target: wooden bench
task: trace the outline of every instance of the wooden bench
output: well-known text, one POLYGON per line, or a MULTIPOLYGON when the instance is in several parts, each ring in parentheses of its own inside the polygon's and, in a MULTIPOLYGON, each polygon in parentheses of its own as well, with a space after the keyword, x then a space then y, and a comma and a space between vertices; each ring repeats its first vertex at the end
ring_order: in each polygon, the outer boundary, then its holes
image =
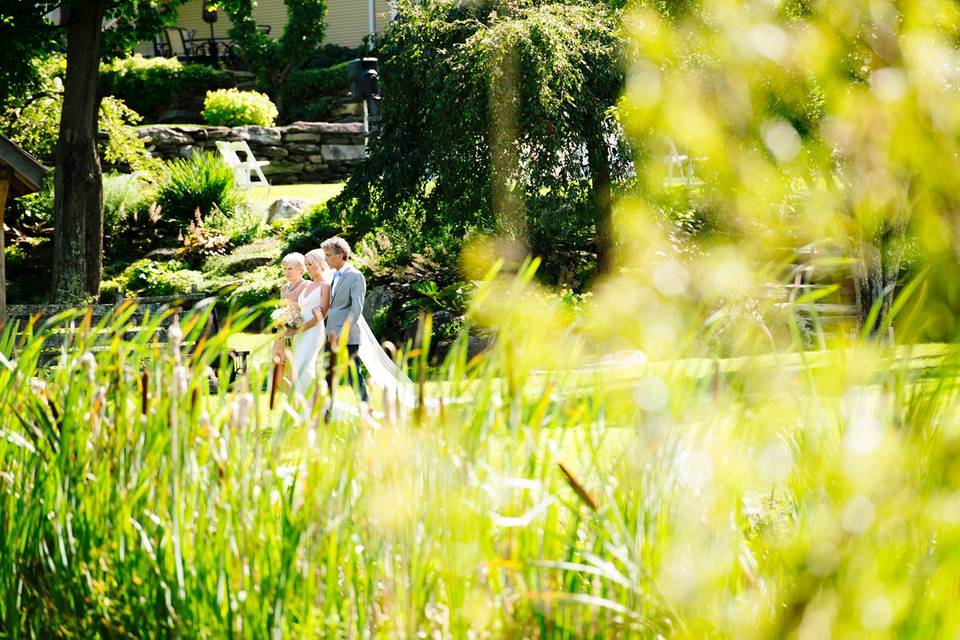
MULTIPOLYGON (((91 304, 84 308, 67 305, 11 305, 7 308, 8 322, 15 323, 17 333, 24 331, 32 320, 34 327, 43 327, 47 332, 41 354, 41 364, 50 364, 58 355, 63 347, 76 339, 76 333, 81 330, 98 332, 93 341, 93 350, 103 350, 119 333, 122 340, 129 341, 142 336, 145 326, 155 326, 149 342, 157 345, 168 344, 169 328, 184 310, 209 311, 200 334, 202 338, 218 333, 222 327, 213 298, 198 294, 189 295, 133 298, 118 297, 115 304, 91 304), (62 323, 47 324, 58 315, 70 311, 78 312, 83 310, 85 314, 65 317, 62 323), (123 320, 119 330, 113 320, 123 320)), ((246 371, 249 351, 229 350, 225 356, 229 358, 231 383, 246 371)), ((188 354, 198 341, 183 343, 188 354)))

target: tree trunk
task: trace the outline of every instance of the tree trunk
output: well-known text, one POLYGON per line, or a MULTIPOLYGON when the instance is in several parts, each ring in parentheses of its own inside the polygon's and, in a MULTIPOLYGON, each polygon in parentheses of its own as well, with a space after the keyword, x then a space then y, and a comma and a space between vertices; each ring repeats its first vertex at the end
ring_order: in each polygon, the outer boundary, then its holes
POLYGON ((53 293, 57 302, 73 302, 98 293, 102 266, 103 223, 102 214, 102 176, 96 145, 98 114, 100 103, 97 87, 99 70, 101 25, 105 9, 105 0, 88 0, 66 9, 67 47, 67 70, 55 164, 54 235, 55 244, 53 293))
POLYGON ((598 124, 588 142, 587 148, 592 181, 594 210, 598 259, 598 268, 601 273, 608 271, 614 264, 614 253, 611 216, 612 208, 611 183, 611 171, 609 153, 604 135, 602 124, 598 124))

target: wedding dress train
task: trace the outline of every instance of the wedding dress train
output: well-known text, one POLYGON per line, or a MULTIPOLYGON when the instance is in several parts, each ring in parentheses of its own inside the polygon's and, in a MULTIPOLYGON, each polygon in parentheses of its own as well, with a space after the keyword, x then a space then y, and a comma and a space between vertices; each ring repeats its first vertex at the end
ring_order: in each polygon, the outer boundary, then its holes
POLYGON ((403 407, 412 408, 416 406, 417 398, 416 390, 412 381, 398 366, 385 351, 372 332, 364 318, 361 317, 357 325, 361 335, 357 356, 367 370, 368 379, 385 390, 385 397, 403 407))

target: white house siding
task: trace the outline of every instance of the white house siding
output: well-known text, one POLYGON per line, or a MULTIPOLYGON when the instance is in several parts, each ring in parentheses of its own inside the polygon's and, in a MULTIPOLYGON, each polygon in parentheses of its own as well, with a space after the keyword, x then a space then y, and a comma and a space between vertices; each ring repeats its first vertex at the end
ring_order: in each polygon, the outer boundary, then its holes
MULTIPOLYGON (((270 35, 278 39, 287 23, 287 13, 286 6, 282 0, 262 0, 254 5, 253 14, 254 19, 258 24, 271 26, 270 35)), ((202 18, 202 0, 191 0, 179 7, 177 26, 197 30, 198 37, 209 36, 210 27, 202 18)), ((218 20, 214 25, 214 31, 215 37, 228 37, 228 32, 232 24, 223 11, 218 11, 218 20)))
MULTIPOLYGON (((348 46, 359 46, 369 31, 369 0, 327 0, 327 26, 325 38, 326 43, 348 46)), ((270 36, 280 38, 287 23, 287 9, 283 0, 260 0, 254 8, 254 17, 258 24, 271 26, 270 36)), ((176 25, 191 30, 196 30, 197 37, 208 37, 210 33, 210 26, 202 20, 202 0, 191 0, 179 8, 179 15, 176 25)), ((375 0, 375 22, 377 30, 383 29, 392 18, 392 11, 389 0, 375 0)), ((227 37, 231 23, 221 10, 214 26, 214 37, 227 37)), ((153 45, 149 42, 142 42, 135 50, 145 55, 153 55, 153 45)))

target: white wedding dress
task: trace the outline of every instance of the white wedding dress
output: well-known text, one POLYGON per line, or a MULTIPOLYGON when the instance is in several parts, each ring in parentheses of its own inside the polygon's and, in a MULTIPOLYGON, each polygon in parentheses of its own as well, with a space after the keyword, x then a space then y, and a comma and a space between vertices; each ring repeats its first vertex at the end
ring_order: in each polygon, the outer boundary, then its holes
MULTIPOLYGON (((384 390, 385 399, 401 407, 412 408, 416 406, 417 396, 414 384, 394 362, 381 346, 362 316, 358 324, 361 338, 358 350, 358 358, 367 371, 367 379, 384 390)), ((308 331, 297 333, 292 346, 294 384, 297 395, 308 401, 317 381, 317 361, 325 340, 325 326, 322 320, 308 331)), ((313 319, 313 309, 319 306, 322 300, 321 286, 307 294, 301 293, 298 301, 303 323, 313 319)), ((356 412, 337 400, 335 409, 348 413, 356 412)), ((326 272, 322 279, 329 284, 332 279, 332 272, 326 272)))
POLYGON ((378 386, 384 389, 385 398, 401 407, 412 408, 416 406, 417 396, 414 384, 388 355, 375 337, 364 318, 360 317, 357 327, 360 332, 360 342, 358 350, 358 357, 368 372, 368 379, 372 381, 378 386))
MULTIPOLYGON (((297 394, 304 397, 311 393, 316 383, 317 375, 317 362, 320 350, 324 347, 325 327, 322 318, 317 324, 308 330, 297 333, 292 345, 294 386, 297 394)), ((302 292, 298 299, 302 323, 306 323, 314 318, 313 310, 322 303, 322 287, 318 286, 308 293, 302 292)))

